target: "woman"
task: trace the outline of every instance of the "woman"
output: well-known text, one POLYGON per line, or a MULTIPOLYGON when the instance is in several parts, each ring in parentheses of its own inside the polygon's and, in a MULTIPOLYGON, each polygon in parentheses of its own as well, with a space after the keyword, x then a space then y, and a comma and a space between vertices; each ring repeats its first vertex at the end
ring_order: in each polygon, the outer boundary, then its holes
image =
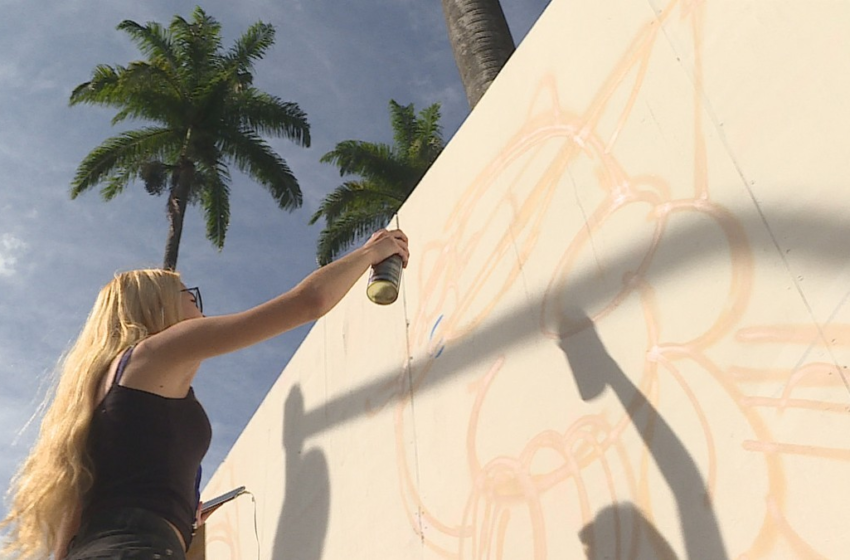
POLYGON ((191 540, 198 502, 196 493, 200 463, 211 437, 208 420, 191 387, 202 360, 250 346, 318 318, 335 306, 370 266, 398 253, 406 266, 409 258, 407 239, 403 232, 380 230, 360 248, 309 275, 293 289, 248 311, 217 317, 203 316, 198 291, 184 286, 177 273, 160 270, 144 270, 120 274, 101 291, 77 341, 61 363, 61 373, 53 400, 43 419, 38 439, 13 481, 11 511, 1 525, 9 528, 11 540, 2 552, 17 554, 19 558, 45 558, 51 550, 56 560, 79 560, 95 558, 183 558, 191 540))

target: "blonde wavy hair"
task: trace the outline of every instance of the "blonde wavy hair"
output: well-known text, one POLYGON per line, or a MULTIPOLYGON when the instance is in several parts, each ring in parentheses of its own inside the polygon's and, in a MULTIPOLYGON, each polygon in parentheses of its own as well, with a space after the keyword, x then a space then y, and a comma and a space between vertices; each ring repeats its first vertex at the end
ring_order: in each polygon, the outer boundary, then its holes
POLYGON ((58 378, 53 389, 45 398, 46 409, 36 441, 14 478, 7 494, 11 507, 10 512, 0 525, 9 535, 2 552, 16 554, 20 559, 46 557, 54 549, 63 518, 71 514, 92 485, 94 477, 86 450, 90 424, 99 390, 113 360, 126 349, 182 320, 181 293, 183 285, 177 273, 165 270, 149 269, 116 274, 113 280, 101 290, 77 340, 57 365, 58 378))

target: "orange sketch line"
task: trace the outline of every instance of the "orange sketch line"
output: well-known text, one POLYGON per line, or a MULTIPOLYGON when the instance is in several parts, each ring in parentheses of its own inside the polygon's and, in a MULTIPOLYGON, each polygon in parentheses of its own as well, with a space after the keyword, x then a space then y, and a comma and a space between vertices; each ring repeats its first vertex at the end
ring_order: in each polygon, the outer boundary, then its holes
POLYGON ((850 415, 850 404, 844 403, 834 403, 822 401, 806 399, 794 399, 763 397, 749 397, 741 399, 741 405, 751 407, 758 407, 775 408, 780 410, 793 409, 797 409, 814 410, 824 412, 845 413, 850 415))
POLYGON ((785 382, 794 387, 820 387, 825 388, 843 385, 837 376, 841 374, 840 370, 833 363, 821 362, 813 362, 796 369, 788 368, 751 368, 739 366, 730 366, 728 370, 729 375, 737 381, 743 383, 785 382))
POLYGON ((850 461, 850 449, 833 448, 795 444, 783 443, 766 441, 744 440, 742 445, 745 450, 763 453, 771 455, 794 455, 844 461, 850 461))
POLYGON ((829 560, 820 554, 810 545, 790 526, 781 508, 772 500, 768 500, 768 511, 779 531, 796 552, 799 558, 804 558, 812 560, 829 560))
POLYGON ((815 325, 809 324, 794 325, 757 326, 740 329, 736 334, 736 339, 742 342, 753 343, 799 344, 804 345, 827 346, 850 346, 850 325, 844 324, 828 324, 819 328, 815 325))

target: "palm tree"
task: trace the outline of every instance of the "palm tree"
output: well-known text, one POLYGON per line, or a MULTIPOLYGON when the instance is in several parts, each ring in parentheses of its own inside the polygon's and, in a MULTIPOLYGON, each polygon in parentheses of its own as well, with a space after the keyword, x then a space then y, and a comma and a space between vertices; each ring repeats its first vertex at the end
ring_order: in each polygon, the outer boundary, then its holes
POLYGON ((140 24, 126 19, 117 28, 127 33, 147 59, 124 66, 97 65, 91 80, 75 87, 70 99, 70 105, 85 104, 118 108, 113 125, 132 118, 148 121, 153 124, 109 138, 83 158, 72 182, 71 199, 101 183, 101 196, 108 201, 139 178, 150 195, 168 194, 166 213, 170 224, 163 268, 175 269, 187 203, 200 204, 205 214, 207 238, 221 251, 230 219, 229 195, 231 164, 264 186, 282 209, 291 211, 302 204, 301 188, 287 164, 260 135, 283 136, 302 146, 310 146, 310 133, 306 115, 295 103, 287 102, 253 87, 253 65, 274 44, 274 27, 261 22, 252 25, 227 52, 222 49, 220 24, 198 7, 194 11, 190 22, 176 15, 167 29, 157 23, 140 24))
POLYGON ((449 38, 471 110, 473 109, 514 51, 515 45, 499 0, 442 0, 443 11, 447 24, 449 38))
POLYGON ((340 176, 359 175, 359 179, 344 182, 325 198, 308 223, 313 224, 323 216, 327 226, 320 234, 317 251, 317 260, 320 265, 327 264, 359 239, 386 225, 411 193, 444 147, 440 124, 440 105, 436 102, 416 115, 413 104, 402 106, 392 99, 389 104, 394 141, 391 145, 352 140, 343 141, 321 158, 321 162, 334 164, 339 167, 340 176))

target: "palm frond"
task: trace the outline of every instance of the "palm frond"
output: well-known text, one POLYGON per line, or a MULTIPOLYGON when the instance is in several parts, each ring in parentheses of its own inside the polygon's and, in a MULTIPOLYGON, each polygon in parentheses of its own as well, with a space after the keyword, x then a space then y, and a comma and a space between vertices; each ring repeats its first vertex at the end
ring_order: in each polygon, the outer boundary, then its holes
POLYGON ((241 126, 250 128, 260 134, 284 137, 301 146, 309 147, 311 143, 310 128, 306 113, 295 102, 284 102, 279 98, 253 88, 247 88, 235 97, 232 104, 234 112, 238 114, 241 126))
POLYGON ((416 117, 413 104, 412 103, 405 106, 398 104, 394 99, 389 102, 391 120, 391 124, 393 131, 394 145, 402 158, 406 158, 415 137, 416 131, 416 117))
POLYGON ((339 168, 340 176, 351 175, 357 175, 376 181, 392 182, 404 180, 409 176, 407 166, 389 145, 353 140, 338 142, 333 150, 320 157, 320 162, 334 164, 339 168))
POLYGON ((257 22, 238 38, 227 54, 223 58, 224 65, 240 72, 251 72, 254 62, 261 59, 275 42, 275 31, 272 25, 261 22, 257 22))
POLYGON ((118 170, 116 174, 112 175, 108 180, 105 186, 101 189, 100 194, 104 201, 110 201, 118 194, 122 192, 126 186, 131 180, 134 174, 134 170, 130 167, 125 167, 118 170))
POLYGON ((373 232, 387 225, 393 216, 392 212, 376 214, 368 211, 360 211, 344 214, 331 225, 327 227, 320 233, 317 250, 317 261, 322 266, 330 262, 349 248, 358 240, 366 238, 373 232))
POLYGON ((116 28, 127 33, 142 53, 146 55, 151 62, 163 62, 176 71, 179 65, 174 52, 174 45, 171 37, 167 29, 157 22, 149 22, 143 26, 131 20, 124 20, 116 28))
POLYGON ((122 86, 131 93, 137 90, 144 92, 158 92, 162 94, 168 94, 175 99, 185 99, 189 93, 181 82, 179 73, 170 67, 157 62, 143 61, 133 61, 121 75, 122 86))
POLYGON ((439 103, 435 103, 421 111, 415 125, 415 132, 414 149, 415 157, 430 166, 436 159, 443 149, 445 145, 442 135, 442 128, 440 124, 441 113, 439 103))
POLYGON ((341 216, 347 213, 364 211, 379 214, 389 213, 394 214, 402 205, 406 197, 406 193, 384 187, 368 182, 349 181, 339 186, 325 197, 318 208, 309 221, 310 226, 323 217, 328 225, 332 224, 341 216))
POLYGON ((173 150, 174 140, 169 130, 159 127, 148 127, 143 129, 125 132, 117 136, 109 138, 89 153, 83 160, 77 170, 72 182, 71 199, 76 198, 79 194, 101 182, 109 175, 116 170, 137 166, 139 160, 157 159, 173 150))
POLYGON ((75 88, 71 95, 70 105, 84 104, 117 107, 121 109, 113 119, 113 124, 131 118, 141 118, 163 123, 178 121, 183 114, 185 106, 176 79, 163 69, 144 62, 135 62, 125 68, 102 65, 96 67, 91 81, 81 84, 75 88))
POLYGON ((233 161, 240 170, 253 178, 264 186, 278 203, 280 208, 290 210, 300 207, 303 201, 299 184, 288 165, 261 137, 251 130, 240 130, 236 131, 223 131, 219 137, 219 141, 221 152, 233 161))
POLYGON ((116 124, 129 118, 136 119, 145 119, 164 124, 172 125, 184 122, 188 102, 177 77, 165 69, 143 62, 133 62, 122 74, 116 98, 120 99, 122 108, 113 118, 112 123, 116 124))
POLYGON ((221 26, 218 21, 204 12, 199 6, 193 12, 191 23, 179 16, 175 16, 169 26, 169 30, 174 39, 175 49, 178 61, 187 81, 192 84, 191 90, 203 83, 210 74, 214 72, 220 59, 221 41, 221 26))
POLYGON ((441 127, 439 123, 441 116, 441 103, 434 103, 420 111, 417 120, 417 131, 419 135, 425 135, 429 136, 436 135, 441 135, 441 127))
POLYGON ((217 249, 222 250, 230 220, 230 213, 229 196, 230 192, 229 183, 229 176, 225 166, 220 164, 216 168, 204 170, 204 185, 200 199, 204 211, 206 224, 206 236, 217 249))
POLYGON ((115 92, 120 88, 120 76, 125 69, 122 66, 114 67, 102 64, 95 67, 92 75, 92 79, 77 86, 72 92, 69 103, 72 106, 82 103, 93 105, 104 105, 108 106, 116 104, 116 99, 115 92))

